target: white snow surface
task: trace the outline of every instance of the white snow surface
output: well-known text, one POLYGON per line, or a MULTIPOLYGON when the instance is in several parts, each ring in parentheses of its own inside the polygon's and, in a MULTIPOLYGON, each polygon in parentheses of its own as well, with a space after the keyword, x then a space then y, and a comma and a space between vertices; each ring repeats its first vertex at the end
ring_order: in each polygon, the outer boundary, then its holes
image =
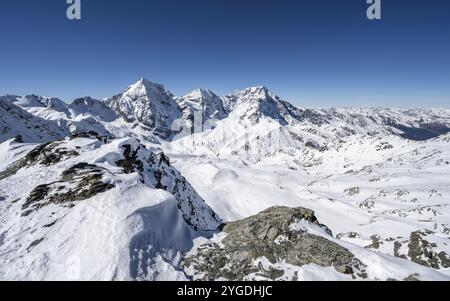
POLYGON ((0 143, 20 135, 25 142, 35 143, 36 142, 46 142, 60 139, 69 134, 67 129, 60 127, 57 122, 36 116, 28 112, 7 100, 5 97, 0 97, 0 143))
MULTIPOLYGON (((14 175, 0 182, 0 225, 0 279, 17 280, 186 280, 185 275, 179 267, 183 252, 191 250, 193 238, 200 235, 196 230, 216 229, 220 221, 189 184, 182 186, 183 177, 175 170, 162 161, 158 163, 159 157, 143 147, 134 139, 121 139, 105 144, 95 139, 80 138, 72 140, 68 139, 58 143, 58 149, 76 150, 80 156, 66 158, 58 163, 47 167, 37 164, 22 168, 14 175), (58 181, 63 171, 81 162, 93 164, 104 170, 103 181, 114 184, 114 188, 85 200, 73 203, 74 207, 61 204, 49 204, 35 210, 28 216, 21 216, 23 202, 36 186, 58 181), (125 145, 129 145, 143 163, 144 171, 142 175, 135 173, 127 174, 117 165, 117 161, 122 159, 125 145), (157 172, 162 174, 161 183, 168 189, 155 189, 155 176, 157 172), (150 161, 157 162, 150 166, 150 161)), ((1 150, 18 148, 14 144, 7 142, 1 145, 1 150)))
MULTIPOLYGON (((233 221, 253 215, 273 206, 303 207, 313 209, 319 221, 331 229, 334 235, 325 237, 348 249, 368 267, 369 278, 373 280, 404 279, 412 275, 421 280, 450 280, 450 271, 441 262, 435 267, 428 267, 412 262, 408 250, 412 233, 421 232, 431 254, 450 253, 450 108, 343 108, 316 109, 298 108, 281 99, 264 87, 253 87, 221 97, 208 90, 197 90, 178 98, 163 86, 143 79, 116 96, 102 102, 86 97, 67 105, 57 99, 37 96, 5 96, 0 98, 0 173, 41 143, 61 139, 72 134, 92 130, 102 135, 116 137, 107 145, 94 138, 65 139, 62 147, 81 153, 50 166, 35 165, 21 169, 14 175, 0 181, 0 280, 186 280, 190 278, 180 266, 185 253, 194 253, 201 243, 222 240, 224 235, 199 232, 216 228, 221 220, 233 221), (115 184, 114 188, 83 201, 77 202, 73 208, 52 204, 43 207, 26 217, 21 216, 23 203, 36 186, 58 180, 65 169, 82 162, 98 165, 105 170, 104 180, 115 184), (140 145, 138 138, 145 147, 136 152, 144 162, 162 150, 170 159, 170 165, 156 170, 167 172, 168 189, 155 189, 155 176, 150 174, 141 182, 139 173, 127 174, 115 163, 123 158, 123 145, 130 144, 135 152, 140 145), (191 136, 194 112, 202 113, 201 132, 191 136), (190 130, 181 134, 171 132, 174 121, 184 123, 190 130), (185 178, 187 192, 177 193, 173 184, 185 178), (186 202, 189 197, 196 205, 193 213, 186 202), (188 215, 199 222, 193 226, 186 221, 188 215), (11 138, 20 135, 26 143, 18 143, 11 138)), ((283 267, 287 279, 295 273, 299 280, 351 280, 332 269, 311 265, 296 268, 280 261, 276 268, 283 267)), ((259 258, 255 264, 269 265, 266 258, 259 258)), ((302 225, 310 231, 318 230, 310 225, 302 225)))

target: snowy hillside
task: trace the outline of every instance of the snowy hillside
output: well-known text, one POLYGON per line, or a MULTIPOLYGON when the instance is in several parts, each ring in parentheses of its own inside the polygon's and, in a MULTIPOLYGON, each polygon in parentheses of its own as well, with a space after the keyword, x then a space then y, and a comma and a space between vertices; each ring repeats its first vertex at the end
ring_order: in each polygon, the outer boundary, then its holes
POLYGON ((352 136, 340 142, 338 147, 325 150, 306 147, 296 153, 280 153, 255 163, 240 160, 215 158, 211 156, 193 156, 181 151, 169 154, 175 164, 218 214, 227 221, 235 221, 253 215, 272 206, 303 207, 313 209, 321 222, 328 226, 337 238, 368 250, 410 260, 425 267, 435 269, 444 274, 450 275, 449 221, 450 215, 448 197, 450 193, 450 137, 447 135, 427 141, 416 142, 393 136, 389 139, 365 136, 352 136))
MULTIPOLYGON (((33 95, 23 97, 7 95, 0 98, 5 102, 5 106, 15 105, 22 112, 29 113, 29 118, 33 120, 38 120, 36 125, 33 125, 34 131, 48 132, 49 137, 45 138, 45 134, 38 135, 33 139, 26 139, 27 142, 49 142, 72 134, 90 131, 94 131, 101 135, 110 135, 102 123, 105 118, 110 121, 114 120, 115 113, 108 107, 102 103, 91 98, 77 99, 70 106, 56 98, 50 98, 33 95), (49 123, 53 129, 47 131, 47 127, 39 125, 39 123, 49 123), (58 132, 62 134, 56 135, 52 132, 58 132)), ((0 115, 0 121, 6 123, 9 117, 6 113, 5 115, 0 115)), ((11 128, 19 128, 16 124, 21 122, 25 118, 19 117, 11 128)), ((11 135, 3 137, 5 138, 0 137, 0 142, 7 140, 11 135)))
POLYGON ((114 111, 101 101, 94 99, 90 97, 85 97, 83 98, 79 98, 74 100, 69 106, 70 110, 74 116, 83 115, 93 116, 103 121, 108 122, 113 121, 117 119, 117 115, 114 111))
MULTIPOLYGON (((122 139, 104 143, 103 139, 87 138, 68 139, 39 146, 14 163, 14 158, 9 158, 11 165, 0 174, 0 218, 1 224, 0 263, 0 279, 57 280, 95 279, 99 280, 156 279, 185 279, 178 268, 182 253, 191 249, 192 238, 198 235, 196 231, 213 230, 219 226, 221 221, 187 182, 170 164, 164 154, 155 154, 133 139, 122 139)), ((8 142, 0 147, 11 149, 17 148, 16 144, 8 142)))
POLYGON ((335 108, 313 109, 297 107, 283 100, 265 87, 252 87, 221 97, 209 90, 198 89, 184 96, 175 96, 162 85, 142 79, 123 92, 104 101, 84 97, 67 104, 58 99, 38 96, 0 96, 0 280, 342 280, 450 280, 450 108, 335 108))
POLYGON ((13 138, 20 135, 22 140, 26 142, 46 142, 56 140, 68 135, 68 131, 64 128, 60 128, 56 122, 44 119, 31 114, 2 97, 0 97, 0 142, 13 138))
POLYGON ((44 108, 50 110, 57 111, 55 112, 60 112, 66 115, 69 115, 68 106, 61 100, 57 98, 52 98, 35 95, 28 95, 23 97, 15 96, 11 96, 11 102, 20 107, 25 108, 44 108))

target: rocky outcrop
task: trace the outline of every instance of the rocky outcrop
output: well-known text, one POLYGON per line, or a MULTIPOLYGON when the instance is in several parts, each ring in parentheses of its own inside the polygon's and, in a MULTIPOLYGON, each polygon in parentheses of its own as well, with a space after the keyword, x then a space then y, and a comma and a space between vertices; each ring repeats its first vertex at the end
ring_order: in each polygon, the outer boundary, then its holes
POLYGON ((411 233, 409 240, 396 241, 396 250, 395 255, 402 258, 409 259, 414 262, 424 266, 434 268, 434 269, 449 268, 450 266, 450 258, 448 254, 442 251, 440 251, 436 243, 430 242, 425 238, 429 235, 433 233, 429 231, 416 231, 411 233), (403 245, 406 245, 407 254, 402 254, 401 250, 403 245))
POLYGON ((11 165, 5 170, 0 173, 0 180, 1 180, 13 175, 21 169, 33 165, 38 164, 42 165, 47 166, 53 165, 58 163, 65 158, 74 157, 78 156, 80 154, 76 151, 63 147, 61 142, 53 142, 51 143, 45 143, 38 146, 31 151, 23 158, 15 162, 11 165))
POLYGON ((128 174, 135 173, 140 174, 140 182, 156 189, 164 190, 173 195, 177 202, 178 209, 182 212, 183 219, 195 230, 216 230, 222 221, 206 203, 185 178, 181 175, 179 171, 172 167, 168 158, 164 153, 156 154, 146 149, 144 145, 136 143, 132 144, 124 144, 121 146, 123 150, 123 159, 117 161, 116 165, 122 168, 124 173, 128 174))
POLYGON ((383 245, 385 250, 390 251, 389 253, 396 257, 402 258, 426 267, 438 270, 445 269, 450 267, 450 256, 440 248, 436 242, 433 242, 435 233, 428 230, 420 230, 411 232, 409 237, 402 237, 382 239, 379 235, 371 235, 372 243, 365 248, 377 250, 383 245))
POLYGON ((84 163, 79 163, 64 171, 62 174, 60 181, 56 182, 37 186, 29 195, 22 207, 23 211, 22 216, 27 216, 33 211, 50 204, 58 204, 72 207, 74 202, 86 200, 100 193, 102 193, 114 188, 114 184, 108 182, 103 180, 103 176, 106 171, 103 169, 95 165, 84 163))
MULTIPOLYGON (((13 163, 5 170, 0 173, 0 180, 1 180, 13 175, 21 169, 27 167, 38 164, 46 166, 54 165, 69 158, 79 156, 79 154, 76 150, 67 148, 63 141, 56 141, 54 142, 41 144, 32 150, 23 158, 13 163)), ((106 136, 101 135, 94 131, 90 131, 86 132, 82 132, 71 135, 69 139, 73 140, 81 138, 95 139, 105 144, 110 142, 114 137, 106 135, 106 136)), ((16 142, 21 137, 16 137, 16 142)))
POLYGON ((284 269, 277 267, 280 263, 299 267, 310 264, 314 264, 323 267, 332 267, 338 272, 349 275, 354 278, 365 278, 364 266, 351 252, 324 237, 331 235, 331 231, 325 226, 319 223, 312 210, 301 208, 272 207, 254 216, 223 225, 223 232, 227 235, 220 242, 203 245, 199 247, 195 254, 187 257, 184 263, 185 268, 190 272, 195 280, 215 280, 219 279, 236 280, 250 280, 257 276, 272 280, 276 280, 284 275, 284 269), (320 236, 308 232, 311 227, 325 234, 320 236), (261 258, 269 261, 272 267, 266 267, 259 262, 261 258))

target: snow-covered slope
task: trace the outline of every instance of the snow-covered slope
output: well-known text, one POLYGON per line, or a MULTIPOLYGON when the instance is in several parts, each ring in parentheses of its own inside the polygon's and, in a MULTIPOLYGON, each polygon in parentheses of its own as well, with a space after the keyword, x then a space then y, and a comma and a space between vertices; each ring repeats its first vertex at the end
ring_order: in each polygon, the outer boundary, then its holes
POLYGON ((57 98, 53 98, 40 96, 32 94, 33 95, 20 96, 8 95, 3 98, 7 100, 20 107, 30 113, 38 117, 43 118, 49 120, 58 120, 68 118, 70 114, 68 107, 68 105, 61 100, 57 98))
POLYGON ((170 138, 172 134, 171 128, 174 121, 182 117, 182 113, 174 99, 173 94, 162 85, 153 83, 145 79, 142 79, 135 84, 128 87, 125 92, 111 98, 108 102, 111 108, 121 117, 126 121, 130 123, 136 123, 151 131, 162 138, 170 138))
MULTIPOLYGON (((196 231, 214 230, 220 225, 221 221, 176 169, 172 167, 163 153, 156 154, 146 148, 134 139, 121 139, 106 143, 94 138, 69 138, 65 140, 39 146, 17 161, 10 160, 11 165, 0 174, 0 279, 19 280, 126 280, 139 279, 143 280, 186 279, 179 267, 183 252, 191 250, 193 238, 201 234, 196 231)), ((18 148, 15 144, 7 143, 0 148, 18 148)))
POLYGON ((55 140, 73 134, 90 131, 94 131, 101 135, 111 135, 106 129, 102 122, 115 120, 116 116, 114 111, 101 102, 88 97, 80 99, 76 99, 70 106, 56 98, 50 98, 34 95, 26 96, 22 97, 18 96, 7 95, 0 98, 17 106, 34 116, 45 121, 49 121, 58 128, 62 135, 46 138, 36 138, 31 142, 46 142, 55 140))
POLYGON ((94 99, 90 97, 85 97, 83 98, 79 98, 74 100, 69 106, 69 108, 73 115, 77 116, 78 115, 83 115, 92 116, 97 118, 101 120, 101 121, 110 122, 114 121, 118 117, 116 113, 109 107, 101 101, 94 99))
POLYGON ((169 154, 175 164, 218 214, 228 221, 235 221, 255 214, 272 206, 304 207, 313 209, 320 221, 329 227, 338 239, 378 253, 407 259, 428 268, 435 269, 444 274, 450 274, 450 250, 448 243, 450 236, 450 205, 448 201, 450 182, 450 139, 449 134, 426 141, 411 141, 394 135, 383 138, 364 135, 350 136, 338 142, 335 148, 323 149, 304 147, 296 152, 279 152, 255 163, 241 160, 238 156, 225 159, 212 156, 193 156, 184 150, 169 154))
POLYGON ((68 114, 68 105, 61 100, 57 98, 52 98, 40 96, 32 94, 33 95, 22 96, 24 97, 14 96, 10 96, 13 103, 23 108, 27 108, 40 107, 68 114))
POLYGON ((263 87, 253 87, 221 97, 208 90, 196 90, 182 97, 176 97, 161 85, 142 79, 124 92, 103 102, 87 97, 76 100, 68 106, 53 99, 36 96, 7 96, 0 98, 0 267, 0 279, 58 279, 173 280, 217 279, 250 280, 349 280, 353 279, 448 280, 450 275, 450 203, 450 108, 412 109, 384 108, 342 108, 312 109, 295 107, 263 87), (322 246, 327 250, 308 256, 295 254, 309 254, 310 246, 322 246), (306 212, 306 217, 291 223, 279 222, 306 212), (229 263, 211 269, 206 257, 217 263, 229 263), (329 252, 342 255, 343 261, 330 259, 329 252), (65 140, 44 144, 28 144, 21 141, 37 143, 54 141, 66 137, 65 140), (266 235, 249 237, 248 232, 266 235), (227 223, 217 230, 222 218, 227 223), (314 219, 305 207, 314 210, 314 219))
POLYGON ((68 131, 65 129, 60 127, 56 122, 38 117, 31 114, 2 97, 0 97, 0 142, 2 142, 20 135, 25 142, 44 142, 56 140, 68 135, 68 131))
POLYGON ((309 109, 297 108, 273 94, 266 87, 256 87, 245 89, 224 97, 223 102, 228 113, 227 117, 217 122, 213 130, 208 129, 193 136, 183 137, 172 143, 172 147, 180 149, 188 149, 190 153, 225 158, 232 158, 253 163, 282 154, 289 154, 293 156, 300 156, 306 150, 313 148, 322 150, 339 148, 340 142, 350 137, 400 137, 406 140, 414 140, 418 141, 431 139, 450 132, 450 109, 410 109, 406 110, 391 108, 378 108, 356 109, 349 108, 337 109, 309 109))
MULTIPOLYGON (((350 180, 335 181, 340 177, 353 176, 349 173, 310 182, 307 173, 272 166, 250 168, 237 163, 198 158, 177 157, 174 161, 195 184, 215 210, 223 214, 229 222, 218 230, 221 220, 180 173, 174 168, 166 155, 147 148, 135 139, 108 139, 88 137, 71 138, 37 146, 8 141, 0 145, 0 149, 13 155, 4 158, 9 164, 0 171, 0 279, 9 280, 194 280, 198 279, 233 280, 389 280, 450 280, 446 267, 444 228, 434 228, 424 218, 435 216, 433 221, 445 224, 448 214, 441 205, 424 207, 425 198, 415 202, 422 213, 395 217, 399 213, 353 205, 353 198, 364 190, 348 189, 342 183, 355 184, 350 180), (304 208, 272 207, 275 204, 296 207, 303 205, 314 208, 316 213, 304 208), (337 182, 323 193, 322 184, 337 182), (414 229, 410 237, 400 236, 414 229), (443 215, 438 217, 428 207, 443 215), (428 261, 439 265, 430 268, 428 261), (193 171, 201 171, 197 178, 193 171), (206 189, 208 178, 212 184, 206 189), (213 195, 222 197, 216 200, 213 195)), ((385 206, 386 197, 378 197, 373 203, 385 206)), ((399 202, 399 208, 411 210, 410 204, 399 202)), ((437 190, 432 194, 449 193, 434 186, 437 190)), ((361 183, 366 179, 358 173, 361 183)), ((395 190, 394 195, 404 197, 395 190)))
POLYGON ((333 280, 449 280, 450 276, 438 272, 400 258, 378 254, 372 251, 333 237, 330 229, 325 225, 319 223, 313 211, 301 207, 293 208, 276 206, 267 209, 257 214, 235 222, 228 223, 223 227, 223 231, 209 240, 197 239, 195 247, 187 255, 183 265, 194 280, 273 280, 277 281, 284 280, 290 281, 333 280))

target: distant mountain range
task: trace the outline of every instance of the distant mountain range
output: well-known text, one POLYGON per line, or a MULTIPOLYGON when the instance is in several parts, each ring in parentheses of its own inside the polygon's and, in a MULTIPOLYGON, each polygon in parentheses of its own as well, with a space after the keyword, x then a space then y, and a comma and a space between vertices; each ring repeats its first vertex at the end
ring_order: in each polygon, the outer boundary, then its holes
MULTIPOLYGON (((56 98, 50 98, 34 95, 22 96, 8 95, 0 97, 4 109, 8 106, 16 112, 27 112, 41 119, 57 122, 59 126, 73 133, 84 126, 73 126, 83 118, 93 118, 100 123, 110 123, 120 119, 134 127, 138 126, 152 133, 158 137, 170 141, 180 129, 171 129, 175 121, 182 120, 182 126, 193 129, 195 112, 200 112, 202 123, 227 119, 247 120, 256 124, 263 119, 271 119, 283 126, 303 125, 307 124, 319 130, 331 126, 340 135, 348 135, 356 132, 369 134, 379 132, 397 135, 414 140, 425 140, 450 132, 450 108, 418 109, 371 108, 359 109, 347 108, 335 109, 305 109, 296 107, 273 94, 265 87, 253 87, 221 97, 209 90, 198 89, 184 96, 176 97, 162 85, 143 79, 128 87, 125 91, 106 100, 98 100, 88 97, 76 99, 70 105, 56 98)), ((7 115, 2 115, 1 142, 17 135, 5 119, 7 115)), ((55 134, 51 134, 48 140, 55 134)), ((91 124, 96 122, 90 120, 91 124)))
POLYGON ((298 107, 282 99, 263 86, 248 88, 222 97, 209 90, 198 89, 184 96, 175 96, 162 85, 142 79, 120 93, 105 100, 82 97, 68 104, 59 99, 33 95, 24 96, 8 95, 0 97, 0 280, 393 280, 450 280, 450 274, 450 181, 450 108, 335 108, 313 109, 298 107))

